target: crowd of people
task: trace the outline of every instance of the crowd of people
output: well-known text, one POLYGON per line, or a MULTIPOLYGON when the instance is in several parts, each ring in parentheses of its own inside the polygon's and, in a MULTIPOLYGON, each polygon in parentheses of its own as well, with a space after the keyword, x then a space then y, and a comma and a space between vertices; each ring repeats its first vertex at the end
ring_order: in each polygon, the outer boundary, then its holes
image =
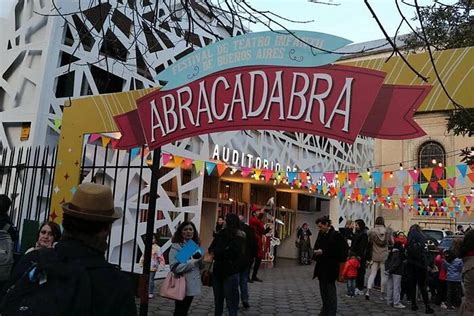
MULTIPOLYGON (((336 315, 337 309, 336 281, 346 282, 348 299, 362 295, 367 300, 373 300, 375 283, 380 285, 380 299, 396 309, 406 308, 408 303, 413 311, 417 310, 420 295, 427 315, 433 313, 431 303, 450 310, 457 310, 461 316, 474 314, 474 230, 458 228, 458 233, 464 238, 455 238, 450 249, 438 250, 429 248, 428 240, 419 224, 412 225, 407 236, 402 232, 394 232, 386 226, 383 217, 376 218, 374 227, 368 228, 363 220, 349 221, 338 232, 332 225, 328 216, 316 219, 318 231, 313 248, 310 239, 312 234, 307 223, 297 230, 298 259, 301 265, 315 262, 313 278, 318 278, 322 303, 320 315, 336 315)), ((13 268, 9 255, 2 252, 4 264, 0 268, 0 284, 1 288, 0 313, 4 315, 16 315, 27 310, 32 314, 71 315, 136 315, 134 292, 129 279, 119 268, 106 262, 104 255, 112 223, 122 215, 115 207, 110 187, 86 182, 80 185, 72 200, 63 204, 63 232, 55 222, 44 222, 39 228, 36 242, 13 268)), ((240 302, 244 308, 250 308, 248 283, 264 281, 257 276, 263 257, 263 236, 269 232, 264 223, 265 210, 253 210, 247 225, 244 217, 231 213, 218 219, 208 251, 208 264, 212 261, 212 286, 214 295, 215 315, 223 315, 225 304, 229 315, 237 315, 240 302)), ((185 220, 176 228, 168 256, 170 270, 176 277, 183 277, 186 286, 183 299, 175 301, 174 315, 187 315, 194 298, 201 294, 205 253, 200 248, 183 261, 177 257, 190 241, 200 246, 199 234, 194 223, 185 220)), ((13 248, 14 243, 18 241, 18 235, 8 215, 11 202, 7 196, 0 194, 0 245, 13 248)), ((165 259, 158 245, 158 236, 154 236, 152 250, 148 293, 151 299, 155 293, 155 272, 165 268, 165 259)))
POLYGON ((386 227, 383 217, 376 218, 374 228, 368 229, 362 219, 351 221, 337 233, 331 225, 328 217, 316 220, 319 230, 312 257, 316 261, 314 277, 318 277, 323 304, 320 315, 335 315, 337 308, 337 295, 335 289, 335 280, 347 283, 347 297, 352 298, 358 295, 363 295, 367 301, 373 299, 374 285, 379 279, 380 291, 380 299, 397 310, 408 307, 404 303, 404 296, 412 311, 419 310, 418 302, 421 295, 425 314, 433 314, 432 303, 448 310, 458 310, 459 315, 473 315, 474 311, 474 279, 474 230, 458 231, 465 238, 455 238, 450 249, 439 250, 431 247, 419 224, 412 225, 407 236, 402 232, 394 232, 390 227, 386 227), (367 270, 369 274, 365 285, 365 274, 367 270))

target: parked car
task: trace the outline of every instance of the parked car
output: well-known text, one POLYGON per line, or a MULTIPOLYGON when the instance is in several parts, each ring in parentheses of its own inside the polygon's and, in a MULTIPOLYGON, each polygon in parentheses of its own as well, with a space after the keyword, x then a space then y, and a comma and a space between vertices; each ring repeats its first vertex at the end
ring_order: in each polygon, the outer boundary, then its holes
POLYGON ((439 243, 438 248, 439 249, 444 251, 450 249, 455 239, 460 238, 460 239, 464 238, 464 235, 448 235, 439 243))
POLYGON ((453 232, 451 231, 440 229, 438 229, 426 228, 422 230, 423 232, 429 239, 436 240, 438 244, 442 241, 445 237, 453 235, 453 232))

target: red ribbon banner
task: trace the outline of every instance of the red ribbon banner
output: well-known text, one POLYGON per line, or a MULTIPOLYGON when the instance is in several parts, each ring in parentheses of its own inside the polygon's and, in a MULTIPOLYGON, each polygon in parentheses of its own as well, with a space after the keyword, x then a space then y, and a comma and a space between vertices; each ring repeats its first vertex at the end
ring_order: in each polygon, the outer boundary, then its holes
POLYGON ((279 130, 315 134, 351 143, 360 135, 386 139, 408 139, 426 135, 423 131, 413 120, 414 113, 432 88, 427 86, 383 85, 385 73, 364 68, 336 65, 307 68, 272 66, 254 66, 234 68, 218 72, 172 90, 155 91, 137 100, 137 109, 114 117, 122 136, 116 148, 127 149, 146 144, 152 149, 177 140, 202 134, 235 130, 279 130))

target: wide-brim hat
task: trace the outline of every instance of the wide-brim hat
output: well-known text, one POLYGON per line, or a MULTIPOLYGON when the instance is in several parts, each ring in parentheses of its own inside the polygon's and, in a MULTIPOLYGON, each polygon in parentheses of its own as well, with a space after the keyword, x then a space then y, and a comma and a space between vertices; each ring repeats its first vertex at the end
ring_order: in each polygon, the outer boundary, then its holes
POLYGON ((93 183, 84 183, 79 185, 71 201, 67 203, 62 204, 63 212, 73 217, 91 221, 106 222, 112 222, 122 217, 122 211, 114 207, 114 199, 110 188, 104 185, 93 183))

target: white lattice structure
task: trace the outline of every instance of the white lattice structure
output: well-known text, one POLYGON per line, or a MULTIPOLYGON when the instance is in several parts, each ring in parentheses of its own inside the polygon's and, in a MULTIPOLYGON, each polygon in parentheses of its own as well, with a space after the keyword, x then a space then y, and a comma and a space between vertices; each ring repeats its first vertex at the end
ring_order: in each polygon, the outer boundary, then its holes
MULTIPOLYGON (((56 145, 59 134, 59 121, 62 115, 62 105, 69 98, 157 86, 153 79, 158 72, 188 53, 213 41, 211 37, 202 30, 196 29, 188 36, 194 47, 186 45, 183 32, 163 22, 154 30, 146 30, 141 23, 143 19, 148 21, 170 15, 169 7, 163 6, 155 13, 154 1, 126 1, 111 0, 78 14, 78 7, 89 8, 91 0, 60 0, 54 1, 63 13, 70 13, 62 17, 49 15, 58 13, 52 8, 51 1, 29 0, 19 0, 1 32, 0 69, 0 148, 5 147, 56 145), (32 124, 28 141, 20 141, 21 125, 32 124), (132 2, 139 16, 131 16, 128 6, 132 2), (145 29, 136 37, 130 35, 133 28, 145 29)), ((211 157, 213 145, 218 144, 248 153, 266 157, 283 165, 290 165, 300 170, 318 170, 365 169, 373 164, 373 140, 359 137, 353 145, 349 145, 317 136, 271 131, 255 131, 249 135, 242 132, 230 132, 207 135, 184 140, 164 147, 164 151, 187 158, 207 160, 211 157)), ((117 180, 114 184, 116 206, 124 208, 124 218, 114 224, 109 255, 112 262, 121 262, 122 267, 128 270, 140 271, 132 256, 138 250, 132 246, 135 239, 140 250, 144 248, 142 239, 136 237, 144 234, 146 222, 136 223, 138 209, 147 209, 147 204, 140 201, 137 186, 143 186, 145 194, 151 174, 148 168, 134 169, 127 176, 125 168, 114 175, 115 170, 97 167, 87 175, 84 181, 88 181, 100 171, 117 180)), ((204 177, 199 175, 188 183, 182 183, 180 170, 176 169, 160 180, 158 208, 163 211, 164 219, 155 221, 155 228, 167 226, 173 231, 186 212, 194 214, 193 220, 199 227, 204 177), (179 185, 177 194, 178 202, 166 195, 162 185, 172 177, 177 177, 179 185), (190 206, 182 207, 182 193, 192 191, 195 198, 190 206), (180 214, 173 221, 169 215, 171 211, 180 214)), ((371 224, 368 208, 343 204, 340 213, 341 218, 362 218, 371 224)), ((218 28, 214 20, 207 24, 224 37, 238 34, 240 29, 226 30, 218 28)), ((115 161, 118 152, 105 154, 105 150, 98 150, 97 166, 101 166, 101 160, 115 161)), ((141 161, 138 155, 130 164, 140 165, 141 161)), ((125 156, 122 152, 123 165, 127 164, 125 156)))

